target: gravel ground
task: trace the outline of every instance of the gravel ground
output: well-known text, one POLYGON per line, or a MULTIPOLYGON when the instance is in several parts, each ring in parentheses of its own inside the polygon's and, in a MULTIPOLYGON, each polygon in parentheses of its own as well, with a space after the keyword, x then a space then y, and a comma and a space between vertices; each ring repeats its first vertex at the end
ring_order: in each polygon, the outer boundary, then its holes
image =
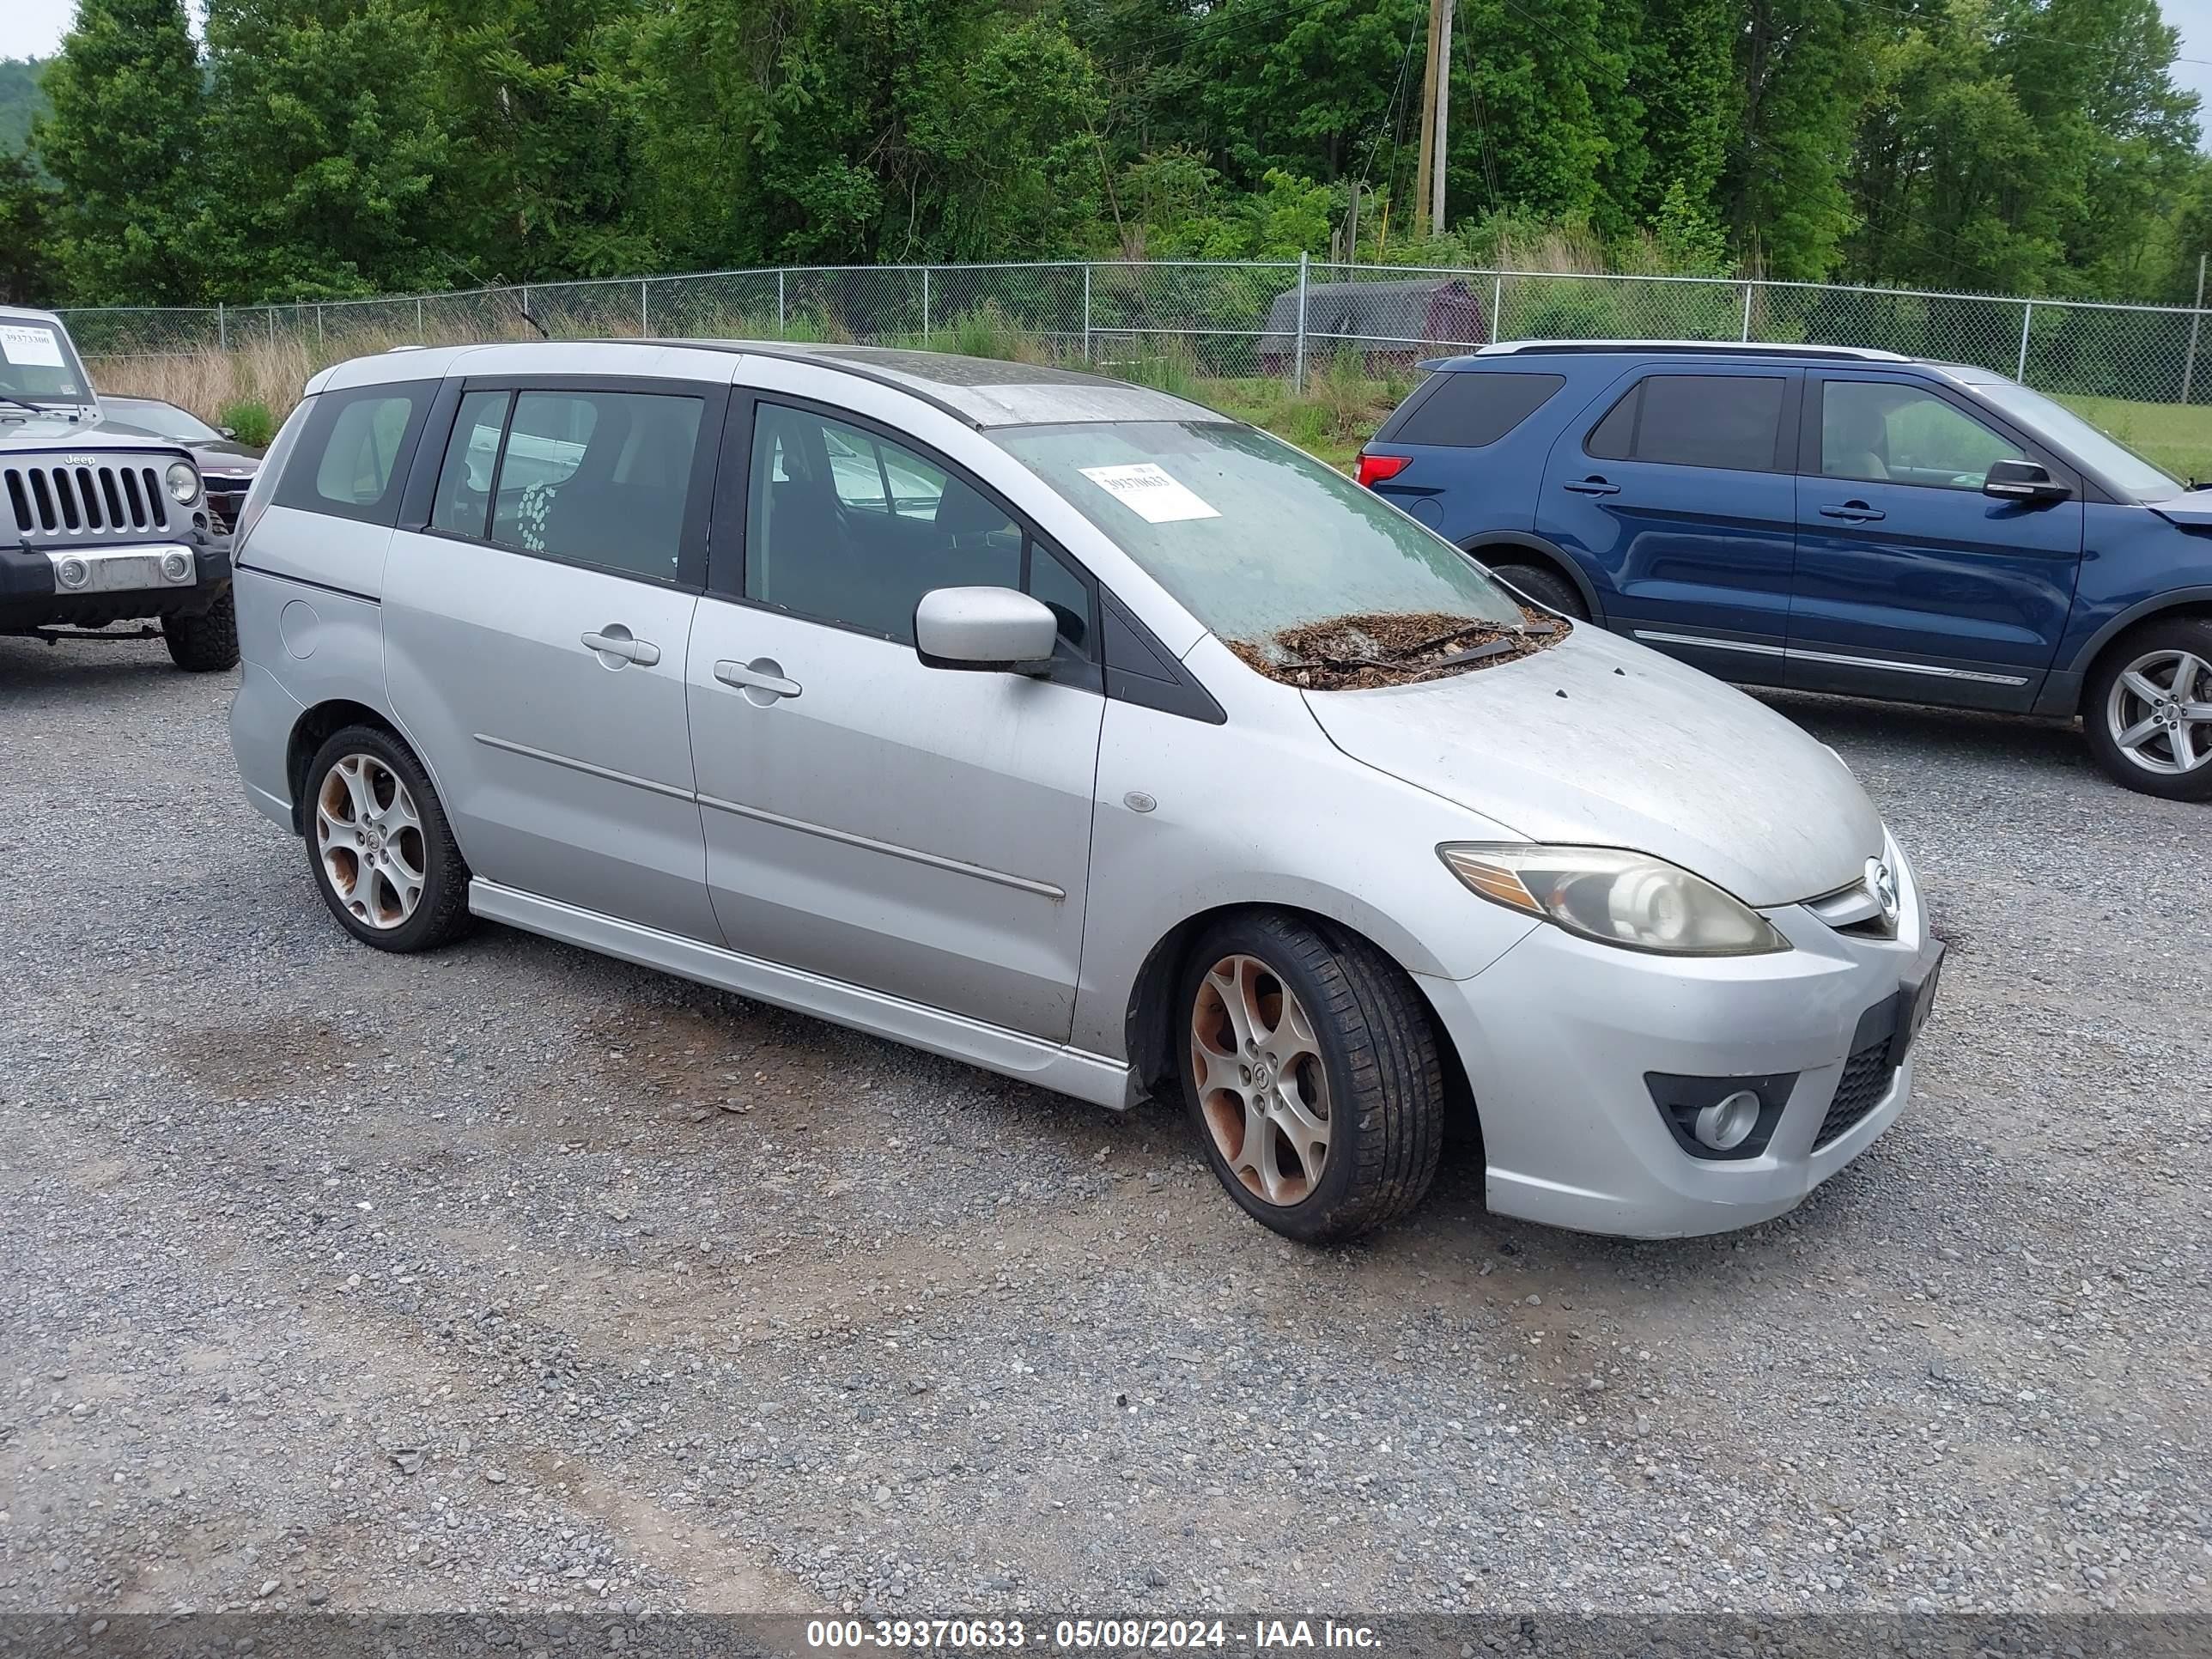
POLYGON ((311 890, 300 850, 242 804, 224 732, 232 678, 173 675, 158 647, 0 645, 0 1612, 243 1607, 1152 1612, 1310 1607, 1405 1613, 1461 1608, 2212 1610, 2207 1139, 2212 1139, 2212 814, 2110 787, 2061 728, 1797 698, 1778 702, 1851 762, 1919 864, 1953 952, 1913 1109, 1869 1154, 1786 1220, 1728 1238, 1651 1245, 1595 1240, 1488 1218, 1463 1151, 1413 1221, 1354 1249, 1308 1252, 1246 1222, 1205 1174, 1177 1113, 1155 1104, 1123 1117, 525 935, 489 928, 446 954, 393 959, 348 943, 311 890))

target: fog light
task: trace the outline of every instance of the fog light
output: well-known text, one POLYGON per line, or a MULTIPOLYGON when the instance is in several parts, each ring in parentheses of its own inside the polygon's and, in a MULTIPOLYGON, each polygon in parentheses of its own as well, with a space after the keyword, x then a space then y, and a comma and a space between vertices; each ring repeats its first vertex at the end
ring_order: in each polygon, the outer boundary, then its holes
POLYGON ((180 583, 188 580, 191 572, 191 562, 188 556, 179 550, 171 550, 161 556, 161 569, 167 580, 180 583))
POLYGON ((1744 1143, 1757 1125, 1763 1107, 1759 1097, 1750 1090, 1739 1090, 1697 1112, 1693 1132, 1699 1143, 1716 1151, 1732 1151, 1744 1143))
POLYGON ((1654 1103, 1674 1142, 1684 1153, 1697 1159, 1724 1162, 1755 1159, 1765 1152, 1798 1080, 1796 1073, 1748 1076, 1703 1076, 1650 1073, 1644 1077, 1654 1103))
POLYGON ((57 573, 58 582, 62 586, 73 589, 82 587, 89 580, 91 572, 88 564, 82 559, 70 558, 60 562, 57 573))

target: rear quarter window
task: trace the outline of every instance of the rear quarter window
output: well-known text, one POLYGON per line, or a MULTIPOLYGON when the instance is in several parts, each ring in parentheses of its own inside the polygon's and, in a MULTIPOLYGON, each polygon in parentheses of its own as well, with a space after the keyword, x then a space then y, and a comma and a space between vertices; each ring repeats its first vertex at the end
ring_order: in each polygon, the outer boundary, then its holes
POLYGON ((1428 392, 1412 405, 1389 439, 1402 443, 1474 448, 1486 447, 1508 434, 1556 394, 1566 381, 1563 374, 1466 370, 1443 372, 1435 376, 1428 392))
POLYGON ((320 394, 307 415, 273 498, 276 505, 381 526, 396 525, 405 476, 437 383, 427 381, 359 387, 320 394))

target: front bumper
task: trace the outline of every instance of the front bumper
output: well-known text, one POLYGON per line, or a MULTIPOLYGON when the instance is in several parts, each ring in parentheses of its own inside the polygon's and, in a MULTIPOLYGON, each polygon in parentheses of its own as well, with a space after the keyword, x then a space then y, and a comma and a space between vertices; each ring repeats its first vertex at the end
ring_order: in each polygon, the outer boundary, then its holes
POLYGON ((1902 1111, 1912 1089, 1914 1048, 1892 1068, 1899 989, 1931 969, 1936 951, 1913 872, 1893 848, 1901 907, 1895 939, 1879 939, 1834 929, 1799 905, 1765 913, 1796 948, 1770 956, 1703 959, 1648 956, 1579 939, 1553 926, 1539 927, 1474 979, 1421 981, 1463 1062, 1476 1099, 1487 1163, 1487 1206, 1498 1212, 1590 1232, 1644 1238, 1723 1232, 1783 1215, 1865 1150, 1902 1111), (1650 1073, 1711 1079, 1796 1074, 1765 1147, 1753 1157, 1716 1160, 1685 1151, 1653 1098, 1650 1073))
POLYGON ((0 548, 0 635, 52 626, 97 629, 117 621, 201 614, 230 586, 231 568, 228 542, 210 539, 203 542, 165 541, 75 548, 0 548))

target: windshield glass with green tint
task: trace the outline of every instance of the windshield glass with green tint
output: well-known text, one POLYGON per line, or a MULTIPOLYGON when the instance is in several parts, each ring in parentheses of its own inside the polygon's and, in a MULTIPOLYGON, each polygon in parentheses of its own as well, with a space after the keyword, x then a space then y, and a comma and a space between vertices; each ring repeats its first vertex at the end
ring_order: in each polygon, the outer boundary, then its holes
POLYGON ((1444 616, 1515 628, 1523 620, 1517 605, 1460 550, 1325 465, 1257 430, 1233 423, 1124 422, 1003 428, 990 434, 1111 538, 1211 630, 1226 640, 1261 642, 1291 629, 1346 617, 1444 616))
POLYGON ((90 394, 75 354, 65 337, 51 325, 32 319, 0 318, 0 396, 41 404, 81 404, 88 401, 90 394))
POLYGON ((2044 395, 2010 381, 1979 385, 1974 388, 1995 406, 2017 418, 2071 453, 2121 491, 2146 501, 2167 499, 2184 492, 2186 486, 2078 414, 2044 395))

